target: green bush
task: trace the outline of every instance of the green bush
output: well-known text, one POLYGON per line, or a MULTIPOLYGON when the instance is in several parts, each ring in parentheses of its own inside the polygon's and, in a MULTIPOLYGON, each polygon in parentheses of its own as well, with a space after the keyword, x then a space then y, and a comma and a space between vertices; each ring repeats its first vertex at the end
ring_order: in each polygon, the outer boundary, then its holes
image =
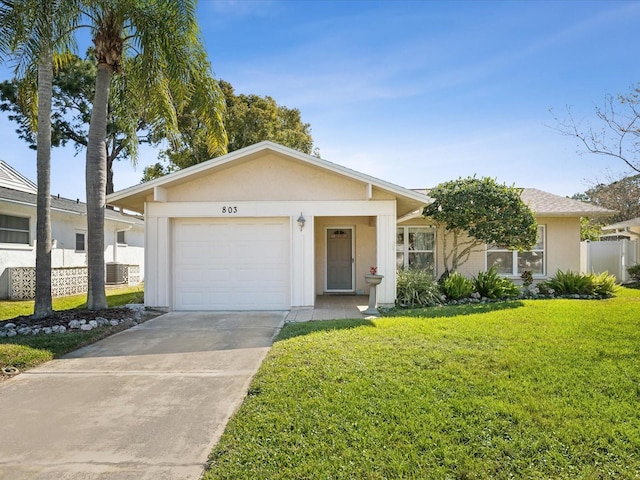
POLYGON ((613 295, 618 288, 616 281, 616 277, 613 275, 609 275, 607 271, 597 275, 595 274, 591 274, 588 276, 592 279, 593 289, 593 294, 601 296, 608 296, 613 295))
POLYGON ((456 271, 445 279, 440 286, 442 291, 447 298, 451 300, 458 300, 469 297, 473 290, 473 282, 456 271))
POLYGON ((410 270, 399 270, 397 274, 397 292, 396 305, 403 307, 415 307, 434 306, 442 303, 441 293, 437 282, 432 278, 432 274, 425 270, 414 269, 410 270))
POLYGON ((627 271, 631 277, 635 282, 640 282, 640 264, 637 264, 633 266, 628 268, 627 271))
POLYGON ((609 275, 607 271, 600 274, 582 274, 569 271, 565 272, 558 270, 551 279, 543 283, 547 287, 553 289, 556 295, 593 295, 604 296, 613 295, 617 288, 615 276, 609 275))
POLYGON ((519 289, 510 279, 499 276, 493 266, 488 272, 479 272, 477 276, 473 279, 474 290, 484 297, 491 299, 514 297, 519 294, 519 289))
POLYGON ((565 272, 558 270, 551 279, 545 282, 558 295, 568 295, 572 294, 587 295, 591 295, 593 292, 593 284, 589 276, 569 271, 565 272))

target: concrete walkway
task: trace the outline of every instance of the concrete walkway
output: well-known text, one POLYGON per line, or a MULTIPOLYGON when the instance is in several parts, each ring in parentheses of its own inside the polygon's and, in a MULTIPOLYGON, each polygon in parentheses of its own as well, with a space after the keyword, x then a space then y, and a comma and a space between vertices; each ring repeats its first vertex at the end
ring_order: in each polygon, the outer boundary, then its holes
POLYGON ((360 295, 321 295, 316 297, 315 308, 293 308, 286 317, 286 321, 291 322, 301 322, 313 320, 344 319, 363 318, 362 312, 368 308, 369 297, 360 295))
POLYGON ((288 312, 215 313, 171 312, 22 374, 0 384, 0 479, 23 480, 88 480, 92 479, 125 480, 149 480, 198 479, 213 445, 219 440, 228 419, 243 400, 250 382, 272 343, 272 339, 288 312))

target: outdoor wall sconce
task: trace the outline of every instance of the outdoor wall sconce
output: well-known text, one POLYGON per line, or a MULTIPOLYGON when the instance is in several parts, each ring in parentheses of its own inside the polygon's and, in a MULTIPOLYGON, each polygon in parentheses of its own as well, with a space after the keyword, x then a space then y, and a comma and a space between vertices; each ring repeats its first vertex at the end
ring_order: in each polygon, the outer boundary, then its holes
POLYGON ((301 232, 303 229, 306 221, 301 212, 300 216, 298 217, 297 222, 299 224, 300 230, 301 232))

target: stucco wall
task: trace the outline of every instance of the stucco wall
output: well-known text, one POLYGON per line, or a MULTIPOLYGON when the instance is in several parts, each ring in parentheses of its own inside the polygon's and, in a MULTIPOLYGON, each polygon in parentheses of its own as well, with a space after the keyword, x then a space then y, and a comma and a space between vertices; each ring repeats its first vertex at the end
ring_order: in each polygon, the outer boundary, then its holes
MULTIPOLYGON (((366 185, 318 168, 287 159, 274 154, 266 154, 257 158, 237 163, 223 169, 217 169, 214 173, 171 188, 167 190, 167 201, 173 202, 196 201, 222 201, 279 200, 302 201, 327 200, 363 200, 366 194, 366 185)), ((374 191, 374 198, 381 197, 380 193, 374 191)))
MULTIPOLYGON (((578 217, 537 217, 538 225, 545 225, 546 247, 545 271, 548 278, 558 270, 579 272, 580 268, 580 223, 578 217)), ((476 251, 471 254, 468 261, 461 265, 458 270, 462 275, 473 276, 486 269, 486 257, 485 250, 480 246, 480 251, 476 251)), ((441 227, 436 233, 436 246, 437 268, 436 277, 440 276, 444 272, 443 243, 444 231, 441 227)), ((433 224, 427 220, 421 218, 417 218, 400 223, 401 226, 427 226, 433 224)), ((450 249, 451 242, 449 235, 448 240, 448 246, 450 249)))
POLYGON ((580 222, 578 217, 548 218, 542 217, 537 219, 540 225, 546 225, 546 234, 547 276, 553 276, 557 270, 579 272, 580 268, 580 222))

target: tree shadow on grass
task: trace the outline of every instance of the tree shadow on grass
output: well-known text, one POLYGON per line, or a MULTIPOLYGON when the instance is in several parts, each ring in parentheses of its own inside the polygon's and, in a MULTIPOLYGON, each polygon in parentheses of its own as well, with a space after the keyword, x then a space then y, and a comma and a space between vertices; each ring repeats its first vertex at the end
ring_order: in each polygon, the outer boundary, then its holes
POLYGON ((384 313, 384 317, 405 317, 438 318, 479 314, 502 310, 514 309, 524 307, 524 303, 519 300, 484 303, 457 305, 439 306, 423 308, 407 309, 395 308, 384 313))
POLYGON ((338 320, 315 320, 306 322, 294 323, 287 323, 275 338, 274 342, 280 341, 317 332, 351 329, 363 327, 374 327, 375 325, 371 320, 365 319, 340 319, 338 320))

